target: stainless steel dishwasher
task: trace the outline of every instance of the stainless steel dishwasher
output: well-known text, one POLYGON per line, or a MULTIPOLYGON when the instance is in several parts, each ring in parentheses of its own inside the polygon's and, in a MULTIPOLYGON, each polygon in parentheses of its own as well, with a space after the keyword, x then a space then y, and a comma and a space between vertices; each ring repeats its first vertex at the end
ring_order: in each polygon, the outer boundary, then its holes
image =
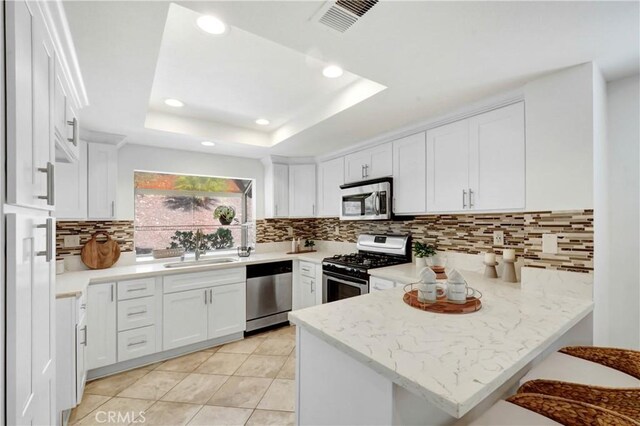
POLYGON ((246 328, 247 332, 288 321, 287 314, 292 308, 292 260, 247 266, 246 297, 246 328))

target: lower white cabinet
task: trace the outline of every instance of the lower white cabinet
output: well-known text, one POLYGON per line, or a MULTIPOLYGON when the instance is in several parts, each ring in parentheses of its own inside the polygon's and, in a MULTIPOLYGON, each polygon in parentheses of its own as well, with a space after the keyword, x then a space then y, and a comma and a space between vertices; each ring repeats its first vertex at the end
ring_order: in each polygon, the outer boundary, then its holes
POLYGON ((119 332, 152 325, 156 323, 155 304, 155 298, 152 296, 134 299, 130 299, 121 301, 118 302, 117 316, 118 330, 119 332))
POLYGON ((227 335, 244 331, 246 328, 246 283, 237 283, 218 286, 210 289, 210 302, 208 306, 208 338, 211 339, 227 335))
POLYGON ((304 276, 300 276, 300 305, 299 307, 300 309, 316 305, 316 299, 317 283, 315 278, 311 278, 304 276))
POLYGON ((116 283, 105 283, 103 284, 95 284, 89 285, 88 291, 87 308, 87 363, 88 369, 93 369, 116 363, 116 352, 117 348, 116 343, 117 336, 115 287, 116 283))
POLYGON ((369 285, 370 289, 370 293, 372 293, 389 289, 393 288, 397 285, 394 281, 381 278, 377 277, 370 277, 369 285))
POLYGON ((120 362, 139 357, 155 353, 158 349, 156 343, 156 335, 155 326, 150 326, 134 329, 118 333, 118 361, 120 362))
POLYGON ((196 289, 198 290, 183 291, 164 295, 163 306, 163 349, 166 350, 202 341, 207 339, 207 310, 208 293, 207 289, 196 289))
POLYGON ((294 290, 294 303, 293 310, 301 309, 323 303, 322 302, 322 268, 318 265, 314 263, 305 261, 299 261, 297 280, 294 290))
POLYGON ((56 408, 58 412, 72 408, 81 402, 87 375, 86 360, 87 331, 86 318, 86 302, 85 298, 68 297, 56 300, 56 408))

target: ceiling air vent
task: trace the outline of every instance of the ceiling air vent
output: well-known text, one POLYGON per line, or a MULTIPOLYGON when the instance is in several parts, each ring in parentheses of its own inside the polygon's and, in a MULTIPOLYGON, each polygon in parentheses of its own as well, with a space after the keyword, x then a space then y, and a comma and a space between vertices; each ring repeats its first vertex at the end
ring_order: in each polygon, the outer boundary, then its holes
POLYGON ((325 3, 321 9, 314 16, 313 20, 340 32, 345 32, 377 3, 379 0, 336 0, 338 1, 325 3))

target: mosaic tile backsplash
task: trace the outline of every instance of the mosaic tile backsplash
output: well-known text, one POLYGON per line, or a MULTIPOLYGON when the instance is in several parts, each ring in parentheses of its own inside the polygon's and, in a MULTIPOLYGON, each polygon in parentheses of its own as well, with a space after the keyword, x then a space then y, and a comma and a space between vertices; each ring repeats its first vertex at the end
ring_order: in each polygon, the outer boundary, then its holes
MULTIPOLYGON (((483 253, 492 249, 499 254, 506 248, 515 248, 518 256, 524 258, 524 266, 589 273, 593 271, 593 210, 575 210, 577 211, 442 215, 418 216, 413 220, 399 221, 341 221, 337 218, 279 219, 263 219, 256 222, 257 243, 289 241, 288 230, 292 228, 295 236, 304 239, 345 242, 356 242, 359 233, 412 233, 414 240, 426 242, 435 245, 438 251, 452 251, 473 254, 483 253), (546 233, 555 233, 558 238, 558 254, 542 254, 542 236, 546 233), (504 232, 505 246, 493 246, 493 230, 500 230, 504 232)), ((119 243, 123 252, 134 251, 134 221, 58 221, 57 226, 56 247, 58 256, 79 255, 82 245, 98 230, 107 230, 119 243), (64 235, 80 235, 80 247, 63 248, 64 235)))
POLYGON ((120 246, 121 252, 132 252, 134 249, 134 228, 133 221, 58 221, 56 225, 56 253, 57 257, 71 255, 80 255, 82 247, 92 236, 96 232, 101 231, 105 231, 110 234, 112 239, 116 240, 120 246), (64 236, 79 235, 80 239, 80 245, 76 247, 64 247, 64 236))
POLYGON ((515 248, 518 257, 523 257, 525 266, 532 267, 583 272, 593 272, 593 210, 576 210, 578 211, 443 215, 417 216, 414 220, 398 221, 341 221, 336 218, 298 219, 266 219, 257 221, 257 243, 286 241, 292 239, 288 235, 288 228, 291 227, 296 237, 328 241, 355 242, 359 233, 412 233, 414 240, 426 242, 435 245, 438 251, 452 251, 474 254, 486 252, 492 249, 500 255, 503 248, 515 248), (542 235, 546 233, 555 233, 558 238, 558 254, 542 254, 542 235), (505 245, 493 247, 493 234, 494 230, 503 230, 505 245))

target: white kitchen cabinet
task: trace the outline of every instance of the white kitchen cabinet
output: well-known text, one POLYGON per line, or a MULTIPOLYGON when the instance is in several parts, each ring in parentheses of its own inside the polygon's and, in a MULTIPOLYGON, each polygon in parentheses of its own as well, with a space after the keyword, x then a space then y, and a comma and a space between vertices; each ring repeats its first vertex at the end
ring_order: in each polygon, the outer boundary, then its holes
POLYGON ((289 213, 289 166, 286 164, 274 163, 270 161, 266 161, 265 166, 265 217, 269 218, 288 217, 289 213))
POLYGON ((344 184, 344 171, 345 173, 344 157, 340 157, 335 159, 320 163, 318 167, 318 216, 327 217, 339 217, 341 209, 341 197, 340 186, 344 184))
POLYGON ((88 147, 88 217, 91 219, 114 219, 116 215, 117 162, 117 147, 112 145, 91 143, 88 147))
POLYGON ((54 221, 44 212, 34 212, 27 214, 6 214, 6 304, 6 419, 6 424, 55 424, 55 419, 55 330, 55 283, 53 263, 53 245, 55 229, 54 221))
POLYGON ((79 125, 76 114, 69 95, 68 84, 62 71, 62 67, 58 59, 55 63, 54 90, 54 120, 53 124, 55 137, 55 157, 57 162, 71 163, 77 161, 80 155, 79 144, 79 125))
POLYGON ((246 285, 245 282, 218 286, 209 289, 210 294, 208 308, 208 338, 211 339, 236 333, 243 332, 246 328, 246 285))
POLYGON ((316 214, 316 168, 315 164, 296 164, 294 165, 289 165, 289 217, 314 217, 316 214))
POLYGON ((472 117, 469 121, 470 137, 469 185, 470 189, 469 207, 474 210, 519 209, 525 209, 525 137, 524 104, 521 102, 472 117))
POLYGON ((53 82, 55 53, 38 2, 10 1, 6 5, 6 88, 7 104, 11 106, 7 111, 7 203, 28 207, 52 210, 55 204, 54 195, 54 141, 52 128, 53 112, 53 82))
POLYGON ((117 331, 115 283, 105 283, 103 284, 92 284, 88 287, 87 310, 87 367, 89 370, 116 363, 116 339, 117 331))
POLYGON ((397 285, 394 281, 372 276, 369 280, 369 290, 371 294, 378 291, 382 291, 393 288, 397 285))
POLYGON ((82 398, 87 375, 86 362, 87 329, 86 320, 86 300, 82 297, 67 297, 56 300, 56 406, 58 411, 68 410, 79 404, 82 398))
POLYGON ((164 295, 163 306, 163 349, 166 350, 175 348, 202 341, 207 339, 208 301, 209 294, 208 289, 198 289, 167 294, 164 295))
POLYGON ((394 214, 424 213, 426 209, 426 138, 425 131, 417 134, 412 135, 393 141, 393 177, 394 181, 393 190, 393 208, 394 214))
POLYGON ((427 212, 438 212, 475 211, 524 208, 525 192, 525 173, 524 106, 521 102, 427 131, 427 212))
POLYGON ((320 266, 310 262, 304 261, 299 261, 299 272, 297 280, 298 284, 295 293, 295 304, 294 309, 301 309, 323 303, 322 302, 322 269, 320 266))
POLYGON ((462 211, 468 208, 467 199, 469 187, 469 134, 468 121, 464 120, 449 124, 427 131, 427 210, 431 212, 454 211, 462 211))
POLYGON ((56 216, 59 220, 74 219, 86 219, 88 216, 88 207, 87 200, 88 194, 87 143, 81 139, 78 143, 78 160, 73 162, 56 162, 55 175, 55 183, 57 203, 56 204, 56 216))
POLYGON ((311 278, 304 276, 300 276, 300 304, 298 308, 301 309, 312 306, 316 305, 316 300, 317 282, 315 278, 311 278))
POLYGON ((371 148, 346 155, 344 159, 345 165, 345 182, 347 183, 378 178, 393 175, 392 148, 392 143, 386 143, 371 148))
POLYGON ((156 333, 155 326, 150 326, 124 331, 118 333, 118 361, 120 362, 152 354, 157 352, 156 333))

